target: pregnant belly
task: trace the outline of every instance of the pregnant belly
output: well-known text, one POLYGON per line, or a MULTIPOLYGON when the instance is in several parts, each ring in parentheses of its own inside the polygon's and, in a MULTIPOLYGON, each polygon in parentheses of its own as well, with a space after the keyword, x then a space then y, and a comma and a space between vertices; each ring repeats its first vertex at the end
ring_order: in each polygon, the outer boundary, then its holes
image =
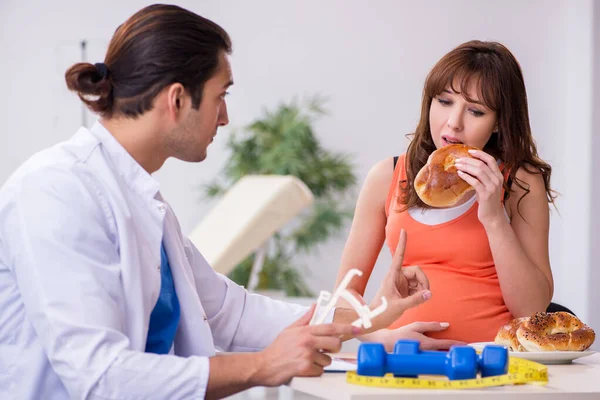
POLYGON ((432 294, 432 298, 423 304, 405 311, 401 317, 390 326, 391 330, 411 323, 421 321, 447 322, 451 325, 444 331, 426 333, 429 337, 441 339, 452 339, 467 342, 493 341, 498 329, 512 318, 503 300, 497 277, 475 277, 468 275, 439 266, 420 266, 426 273, 428 277, 432 294))

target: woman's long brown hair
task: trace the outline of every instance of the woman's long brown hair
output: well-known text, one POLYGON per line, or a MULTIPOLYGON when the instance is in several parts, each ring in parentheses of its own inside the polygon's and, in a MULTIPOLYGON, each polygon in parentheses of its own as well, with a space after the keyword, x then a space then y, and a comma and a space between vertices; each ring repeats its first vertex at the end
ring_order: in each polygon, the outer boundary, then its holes
POLYGON ((429 120, 431 103, 436 96, 449 87, 456 93, 461 93, 467 101, 472 101, 467 90, 473 81, 479 89, 478 99, 487 107, 497 113, 498 129, 492 135, 483 150, 503 162, 503 173, 509 173, 504 183, 505 192, 504 201, 510 197, 512 182, 525 191, 518 203, 530 192, 529 185, 515 176, 520 167, 531 173, 542 175, 546 191, 548 202, 554 204, 555 195, 550 186, 551 166, 539 158, 536 145, 532 136, 530 126, 526 91, 522 71, 516 59, 506 47, 496 42, 470 41, 457 47, 443 57, 433 68, 427 77, 424 87, 420 120, 414 133, 407 135, 412 138, 406 153, 406 166, 407 180, 400 182, 400 195, 398 199, 402 211, 413 207, 430 208, 418 197, 413 184, 416 175, 426 163, 429 156, 436 148, 431 135, 429 120), (453 87, 456 82, 460 84, 459 88, 453 87))

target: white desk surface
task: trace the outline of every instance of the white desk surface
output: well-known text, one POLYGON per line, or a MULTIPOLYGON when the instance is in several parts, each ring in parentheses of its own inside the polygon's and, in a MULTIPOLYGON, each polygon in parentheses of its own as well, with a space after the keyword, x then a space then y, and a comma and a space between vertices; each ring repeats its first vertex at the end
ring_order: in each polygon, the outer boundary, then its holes
POLYGON ((554 398, 575 399, 600 399, 600 353, 596 353, 590 356, 581 358, 568 365, 548 365, 549 381, 546 386, 539 386, 530 384, 487 388, 483 389, 453 390, 399 389, 375 388, 350 384, 346 383, 346 373, 326 373, 322 376, 317 378, 294 378, 289 385, 294 391, 304 393, 324 399, 339 400, 366 400, 375 399, 380 400, 387 399, 416 398, 420 400, 445 398, 444 400, 453 399, 492 397, 496 399, 521 399, 525 400, 554 398))

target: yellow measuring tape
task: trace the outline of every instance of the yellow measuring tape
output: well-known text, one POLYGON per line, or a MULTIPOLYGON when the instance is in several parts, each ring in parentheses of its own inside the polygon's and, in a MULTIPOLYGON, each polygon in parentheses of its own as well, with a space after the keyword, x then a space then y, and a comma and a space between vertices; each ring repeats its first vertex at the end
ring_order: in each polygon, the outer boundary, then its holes
POLYGON ((509 357, 509 364, 508 373, 504 375, 474 379, 458 380, 415 378, 396 378, 391 374, 381 377, 362 376, 357 374, 356 371, 348 371, 346 377, 348 383, 365 386, 389 388, 430 389, 442 389, 446 390, 457 389, 467 389, 530 383, 541 385, 545 385, 548 381, 547 366, 528 360, 522 359, 515 357, 509 357))

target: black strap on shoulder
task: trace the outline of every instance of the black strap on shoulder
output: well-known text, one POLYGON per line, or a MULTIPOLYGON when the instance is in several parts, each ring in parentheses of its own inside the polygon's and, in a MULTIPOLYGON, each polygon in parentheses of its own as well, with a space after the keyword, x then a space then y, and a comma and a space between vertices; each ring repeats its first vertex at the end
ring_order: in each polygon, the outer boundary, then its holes
POLYGON ((400 157, 396 156, 393 159, 393 164, 394 170, 395 170, 397 162, 399 158, 400 157))

